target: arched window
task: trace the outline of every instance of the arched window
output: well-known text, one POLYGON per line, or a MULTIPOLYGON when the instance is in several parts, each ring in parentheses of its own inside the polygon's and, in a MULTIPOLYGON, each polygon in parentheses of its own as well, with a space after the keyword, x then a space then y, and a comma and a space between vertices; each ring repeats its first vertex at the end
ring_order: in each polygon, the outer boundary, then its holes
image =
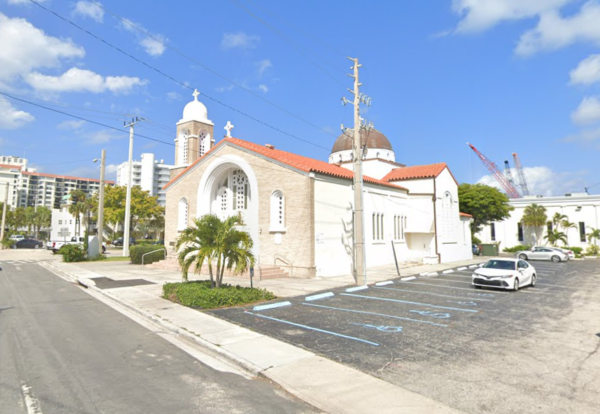
POLYGON ((178 231, 182 231, 186 229, 187 228, 188 218, 188 204, 186 199, 185 198, 181 198, 179 202, 178 215, 178 224, 177 229, 178 231))
POLYGON ((181 165, 188 164, 188 140, 189 130, 184 130, 180 133, 177 144, 178 148, 177 147, 178 153, 178 163, 181 165))
POLYGON ((228 206, 228 191, 227 187, 221 187, 218 191, 217 195, 217 199, 219 204, 219 207, 221 211, 226 211, 228 206))
POLYGON ((246 174, 240 169, 237 170, 234 170, 232 178, 233 184, 234 199, 233 206, 235 210, 247 210, 248 186, 248 180, 246 174))
POLYGON ((210 148, 209 140, 210 138, 207 132, 203 130, 203 131, 200 132, 199 137, 199 157, 202 157, 210 148))
POLYGON ((270 231, 285 231, 285 199, 283 193, 278 190, 273 192, 271 196, 270 227, 270 231))

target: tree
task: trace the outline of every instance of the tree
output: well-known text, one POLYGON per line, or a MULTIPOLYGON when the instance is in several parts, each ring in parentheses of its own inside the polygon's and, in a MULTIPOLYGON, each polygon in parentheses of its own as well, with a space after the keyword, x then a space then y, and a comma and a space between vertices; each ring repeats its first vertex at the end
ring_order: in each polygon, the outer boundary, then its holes
MULTIPOLYGON (((153 220, 164 216, 164 208, 158 204, 158 196, 150 196, 148 192, 143 190, 137 186, 133 186, 131 193, 131 211, 130 230, 133 231, 140 221, 153 220)), ((126 200, 126 186, 113 186, 105 188, 104 209, 104 219, 106 223, 110 223, 117 227, 120 225, 124 225, 126 200)), ((97 211, 98 198, 96 194, 93 200, 93 211, 97 211)))
POLYGON ((557 242, 562 242, 566 247, 567 243, 567 237, 565 233, 561 232, 556 229, 554 229, 550 231, 549 230, 546 236, 544 236, 552 246, 556 246, 557 242))
POLYGON ((587 232, 588 241, 593 244, 596 244, 599 239, 600 241, 600 229, 596 229, 592 227, 590 227, 591 230, 588 234, 587 232))
POLYGON ((86 213, 87 209, 86 202, 86 193, 79 189, 70 191, 70 197, 71 203, 68 207, 68 212, 75 217, 75 232, 78 237, 80 235, 81 227, 81 215, 86 213))
POLYGON ((568 220, 568 217, 565 215, 558 212, 557 212, 553 215, 552 220, 552 222, 555 228, 561 225, 561 223, 568 220))
POLYGON ((241 224, 240 216, 232 216, 222 221, 215 215, 210 214, 194 220, 194 225, 185 229, 177 241, 176 248, 179 252, 178 258, 182 269, 182 277, 184 281, 188 281, 188 274, 190 267, 194 264, 194 272, 199 274, 204 263, 208 264, 211 286, 217 288, 221 287, 224 270, 232 270, 236 273, 241 273, 254 265, 255 259, 251 251, 253 241, 247 232, 237 230, 235 226, 241 224))
POLYGON ((35 214, 33 219, 33 223, 36 234, 36 239, 39 238, 39 232, 41 228, 45 227, 49 227, 51 224, 52 211, 48 207, 40 206, 35 210, 35 214))
POLYGON ((32 226, 34 226, 35 218, 35 208, 31 206, 29 206, 25 208, 24 213, 24 221, 23 225, 27 226, 27 234, 30 235, 32 226))
POLYGON ((536 244, 538 244, 540 239, 540 231, 542 227, 546 224, 548 220, 545 207, 538 205, 534 203, 526 207, 523 214, 522 220, 521 220, 524 226, 533 228, 536 238, 536 244))
POLYGON ((469 184, 463 183, 458 188, 459 204, 459 208, 461 212, 469 214, 473 216, 473 220, 471 223, 471 231, 473 235, 480 232, 483 226, 495 221, 501 221, 509 217, 511 211, 515 209, 508 204, 509 200, 507 196, 495 188, 481 184, 469 184))

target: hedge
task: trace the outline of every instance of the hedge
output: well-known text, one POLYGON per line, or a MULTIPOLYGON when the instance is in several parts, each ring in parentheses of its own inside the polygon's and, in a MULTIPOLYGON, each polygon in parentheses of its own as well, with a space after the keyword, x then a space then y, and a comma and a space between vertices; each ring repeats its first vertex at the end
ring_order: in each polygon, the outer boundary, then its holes
POLYGON ((84 249, 80 245, 74 244, 68 244, 64 245, 59 249, 58 254, 62 254, 64 262, 80 262, 86 260, 85 255, 84 249))
MULTIPOLYGON (((142 264, 142 257, 145 253, 149 253, 156 250, 160 249, 164 246, 154 245, 135 245, 130 247, 130 256, 132 264, 142 264)), ((161 250, 154 253, 148 255, 144 257, 144 264, 148 264, 159 261, 164 259, 165 255, 164 251, 161 250)))
POLYGON ((531 248, 531 246, 525 245, 519 245, 508 248, 504 248, 503 251, 509 253, 517 253, 515 252, 530 250, 531 248))
POLYGON ((163 297, 170 300, 187 306, 206 309, 210 309, 243 305, 254 303, 261 301, 276 299, 274 294, 264 289, 243 287, 226 284, 222 284, 220 288, 211 288, 211 281, 190 281, 192 282, 170 283, 166 283, 163 287, 163 297))

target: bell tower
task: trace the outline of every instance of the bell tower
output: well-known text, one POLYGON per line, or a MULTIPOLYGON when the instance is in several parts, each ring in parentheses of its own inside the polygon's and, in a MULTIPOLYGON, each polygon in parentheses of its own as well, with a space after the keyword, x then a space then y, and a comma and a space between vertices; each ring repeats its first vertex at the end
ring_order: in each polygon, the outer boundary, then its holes
POLYGON ((177 122, 177 135, 175 139, 175 167, 171 169, 171 179, 210 150, 214 144, 214 123, 208 119, 207 113, 207 109, 198 99, 199 92, 194 90, 194 100, 190 102, 184 107, 182 119, 177 122))

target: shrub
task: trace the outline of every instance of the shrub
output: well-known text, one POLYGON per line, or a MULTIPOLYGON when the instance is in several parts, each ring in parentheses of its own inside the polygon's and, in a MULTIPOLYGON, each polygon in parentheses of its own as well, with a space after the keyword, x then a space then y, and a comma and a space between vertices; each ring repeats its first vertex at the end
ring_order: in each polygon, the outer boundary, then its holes
POLYGON ((222 284, 220 288, 211 288, 211 281, 191 281, 193 282, 169 283, 163 284, 163 297, 172 301, 180 303, 186 306, 208 309, 236 306, 253 303, 261 301, 276 299, 274 294, 264 289, 243 287, 226 284, 222 284))
POLYGON ((600 251, 600 247, 596 245, 592 244, 591 245, 590 244, 585 252, 586 257, 587 256, 595 256, 599 255, 600 251))
POLYGON ((531 246, 525 245, 517 245, 509 248, 508 247, 503 249, 504 252, 511 253, 515 253, 519 251, 528 250, 532 249, 531 248, 531 246))
POLYGON ((573 251, 574 254, 577 255, 581 255, 583 250, 583 248, 581 247, 565 247, 565 249, 573 251))
MULTIPOLYGON (((149 253, 162 248, 162 246, 152 245, 136 245, 131 247, 130 248, 130 256, 132 264, 142 264, 142 256, 147 253, 149 253)), ((161 250, 154 253, 148 255, 144 257, 144 264, 148 264, 164 259, 164 251, 161 250)))
POLYGON ((472 236, 472 244, 481 245, 482 243, 480 239, 473 235, 472 236))
POLYGON ((13 246, 16 242, 15 240, 5 239, 1 241, 1 244, 3 248, 8 249, 12 248, 13 246))
POLYGON ((60 248, 58 252, 60 254, 63 256, 63 262, 78 262, 85 261, 85 253, 83 249, 80 245, 70 244, 69 245, 65 245, 60 248))

